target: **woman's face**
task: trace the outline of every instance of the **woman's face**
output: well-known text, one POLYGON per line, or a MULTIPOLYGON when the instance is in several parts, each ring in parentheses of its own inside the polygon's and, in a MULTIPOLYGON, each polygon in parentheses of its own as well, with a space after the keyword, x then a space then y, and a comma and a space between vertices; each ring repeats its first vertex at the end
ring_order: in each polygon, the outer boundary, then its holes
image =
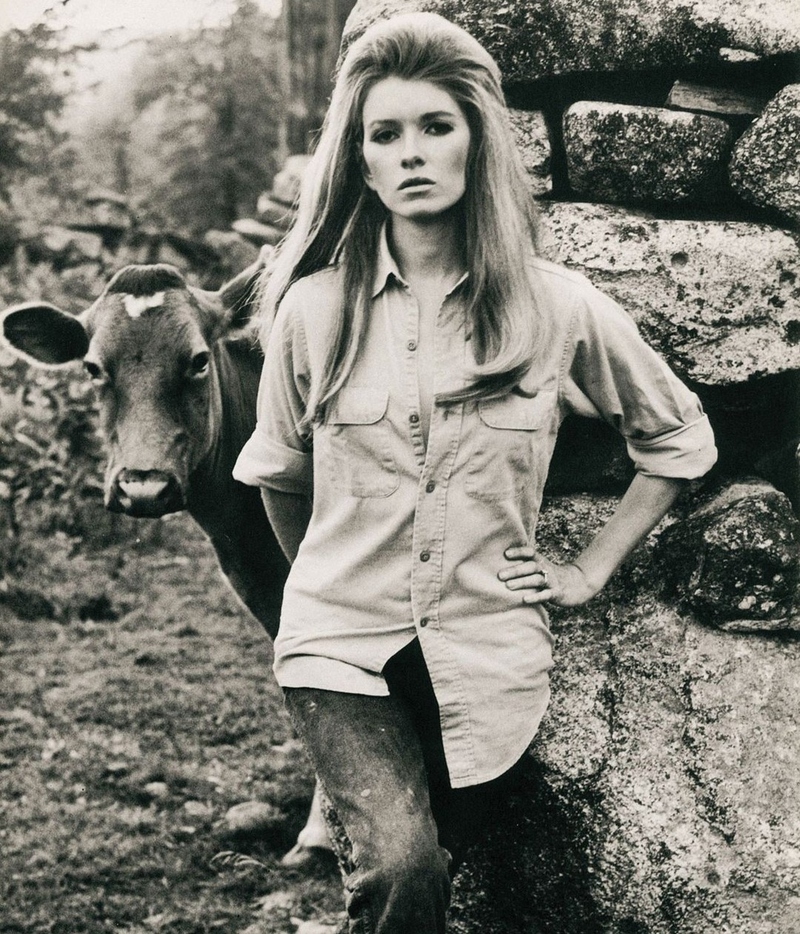
POLYGON ((423 220, 437 217, 457 203, 464 195, 466 184, 466 169, 471 139, 470 129, 463 109, 448 92, 429 81, 388 77, 375 84, 368 93, 363 108, 363 155, 366 183, 377 195, 391 213, 411 220, 423 220))

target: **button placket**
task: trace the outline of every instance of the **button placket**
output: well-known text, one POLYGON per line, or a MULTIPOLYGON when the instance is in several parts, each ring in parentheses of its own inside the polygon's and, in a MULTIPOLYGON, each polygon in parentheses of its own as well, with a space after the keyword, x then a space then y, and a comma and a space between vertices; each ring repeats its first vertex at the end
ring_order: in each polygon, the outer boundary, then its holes
POLYGON ((420 406, 418 385, 417 362, 417 354, 419 335, 419 312, 417 303, 410 291, 405 287, 403 295, 406 302, 406 351, 405 355, 406 399, 409 413, 408 420, 410 427, 411 440, 417 464, 422 468, 425 458, 425 445, 421 430, 419 410, 420 406))
MULTIPOLYGON (((436 480, 429 479, 418 488, 414 525, 414 541, 416 558, 412 572, 412 602, 414 617, 418 622, 418 631, 425 631, 424 639, 426 644, 440 636, 438 609, 441 597, 441 585, 447 491, 448 482, 458 448, 461 418, 457 416, 446 421, 440 413, 434 417, 440 419, 434 443, 429 445, 425 470, 436 474, 436 480)), ((445 677, 442 671, 436 678, 437 661, 433 658, 431 673, 435 681, 445 677)), ((461 407, 454 407, 453 414, 461 413, 461 407)), ((431 437, 435 438, 432 426, 431 437)))

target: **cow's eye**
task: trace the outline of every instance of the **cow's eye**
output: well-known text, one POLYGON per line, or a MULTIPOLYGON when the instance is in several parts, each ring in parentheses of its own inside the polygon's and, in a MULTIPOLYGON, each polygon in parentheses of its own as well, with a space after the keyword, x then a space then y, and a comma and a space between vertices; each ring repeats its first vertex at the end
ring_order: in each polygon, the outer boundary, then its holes
POLYGON ((92 381, 98 383, 107 382, 107 377, 100 365, 94 361, 88 360, 84 360, 83 365, 86 372, 92 381))
POLYGON ((201 351, 194 355, 191 361, 189 369, 189 373, 191 377, 198 378, 205 376, 208 372, 210 360, 210 355, 208 351, 201 351))

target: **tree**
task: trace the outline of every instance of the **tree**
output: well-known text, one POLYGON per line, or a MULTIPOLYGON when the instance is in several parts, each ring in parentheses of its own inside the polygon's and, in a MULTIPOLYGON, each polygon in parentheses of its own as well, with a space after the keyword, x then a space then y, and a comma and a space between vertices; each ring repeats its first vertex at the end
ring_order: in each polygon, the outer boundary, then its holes
POLYGON ((60 137, 54 120, 62 111, 66 96, 58 87, 58 69, 72 53, 59 48, 56 31, 45 23, 39 23, 26 30, 12 29, 0 36, 0 197, 7 201, 12 182, 17 178, 31 173, 37 169, 37 157, 42 143, 55 145, 60 137))
POLYGON ((258 194, 269 186, 276 167, 281 141, 284 53, 277 21, 262 12, 253 0, 239 0, 230 20, 224 27, 202 29, 176 40, 174 36, 154 41, 136 69, 134 103, 138 116, 135 133, 145 139, 149 125, 152 138, 150 158, 132 158, 130 168, 132 189, 146 193, 143 206, 174 222, 195 230, 228 225, 236 218, 253 211, 258 194))
POLYGON ((284 0, 282 9, 289 61, 289 90, 293 105, 287 116, 287 144, 291 153, 306 153, 314 136, 322 125, 333 87, 333 79, 345 22, 355 4, 355 0, 284 0))

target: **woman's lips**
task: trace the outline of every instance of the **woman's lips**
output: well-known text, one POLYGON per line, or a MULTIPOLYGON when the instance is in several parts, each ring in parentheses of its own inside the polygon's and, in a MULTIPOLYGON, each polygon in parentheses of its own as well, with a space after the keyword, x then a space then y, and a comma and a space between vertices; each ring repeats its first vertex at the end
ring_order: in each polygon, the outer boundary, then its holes
POLYGON ((426 186, 430 186, 434 184, 432 180, 425 178, 419 177, 405 180, 398 186, 398 190, 403 190, 411 188, 426 186))

